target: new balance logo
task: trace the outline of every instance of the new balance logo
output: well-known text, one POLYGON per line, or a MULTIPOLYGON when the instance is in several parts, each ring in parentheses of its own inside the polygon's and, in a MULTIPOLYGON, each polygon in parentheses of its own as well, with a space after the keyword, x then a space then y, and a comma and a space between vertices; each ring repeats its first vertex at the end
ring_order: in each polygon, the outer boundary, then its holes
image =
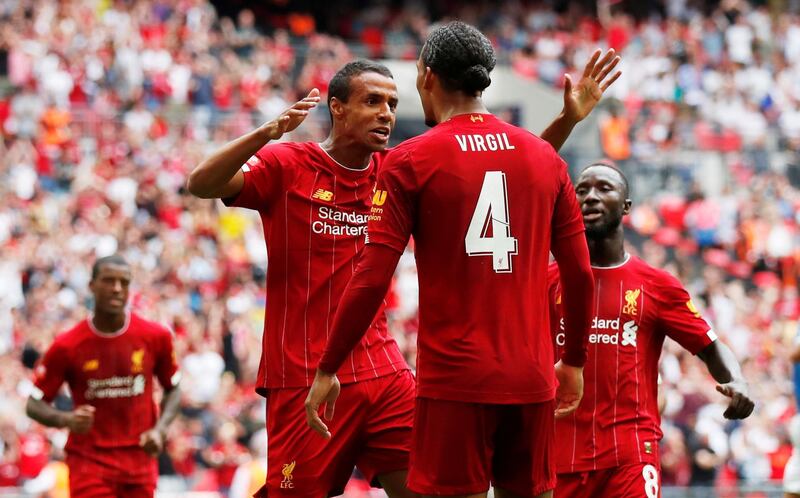
POLYGON ((329 202, 333 200, 333 193, 329 191, 322 189, 317 189, 312 196, 313 199, 318 199, 324 201, 329 202))

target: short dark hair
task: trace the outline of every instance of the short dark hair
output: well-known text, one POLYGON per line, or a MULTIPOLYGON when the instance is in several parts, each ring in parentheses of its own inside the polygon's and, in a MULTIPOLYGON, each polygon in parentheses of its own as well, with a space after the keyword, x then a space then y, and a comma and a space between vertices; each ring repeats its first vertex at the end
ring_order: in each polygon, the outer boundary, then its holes
POLYGON ((384 65, 374 61, 362 59, 347 63, 341 68, 337 72, 329 82, 327 102, 329 109, 331 101, 334 97, 343 102, 347 102, 349 98, 351 90, 351 79, 364 73, 373 72, 389 78, 393 79, 393 75, 389 69, 384 65))
POLYGON ((481 92, 491 84, 489 73, 495 68, 496 58, 491 42, 476 28, 460 21, 453 21, 436 28, 431 32, 422 48, 420 56, 423 64, 428 67, 440 78, 445 89, 451 91, 459 91, 472 95, 481 92))
POLYGON ((93 264, 92 269, 91 280, 94 281, 98 275, 101 269, 105 265, 113 265, 129 267, 129 264, 126 259, 122 256, 118 254, 113 254, 113 255, 102 257, 97 259, 93 264))
POLYGON ((593 167, 605 167, 614 171, 620 178, 625 189, 625 197, 628 198, 630 197, 630 188, 628 180, 626 176, 622 170, 613 162, 607 159, 603 159, 594 162, 588 165, 581 170, 581 174, 587 170, 593 167))

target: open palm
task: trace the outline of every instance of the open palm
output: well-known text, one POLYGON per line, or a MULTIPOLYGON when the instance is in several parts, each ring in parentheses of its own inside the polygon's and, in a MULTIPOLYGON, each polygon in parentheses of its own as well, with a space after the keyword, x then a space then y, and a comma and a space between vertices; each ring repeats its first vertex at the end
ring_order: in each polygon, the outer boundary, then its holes
POLYGON ((602 97, 604 92, 620 77, 621 71, 616 71, 609 79, 609 75, 619 63, 620 58, 613 49, 609 49, 601 59, 602 49, 597 49, 587 63, 581 76, 577 83, 573 83, 569 74, 565 75, 564 102, 565 111, 568 116, 576 121, 581 121, 591 112, 602 97))

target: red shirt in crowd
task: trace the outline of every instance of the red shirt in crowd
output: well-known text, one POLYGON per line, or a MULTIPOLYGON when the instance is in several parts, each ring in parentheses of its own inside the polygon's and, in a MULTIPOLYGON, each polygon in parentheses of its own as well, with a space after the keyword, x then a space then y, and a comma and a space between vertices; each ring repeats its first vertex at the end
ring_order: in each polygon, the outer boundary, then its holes
MULTIPOLYGON (((340 298, 355 269, 355 259, 364 242, 375 183, 376 170, 384 154, 375 153, 369 167, 363 170, 352 170, 336 162, 316 142, 271 144, 264 147, 244 165, 244 187, 237 197, 225 200, 226 204, 256 210, 261 215, 268 255, 266 315, 264 327, 262 356, 256 390, 261 393, 270 388, 307 387, 313 382, 316 366, 325 345, 340 298)), ((384 312, 380 311, 367 334, 347 359, 338 376, 344 384, 386 375, 408 367, 396 343, 388 332, 384 312)))
MULTIPOLYGON (((662 438, 657 401, 658 364, 665 337, 671 337, 694 355, 716 340, 716 335, 695 308, 688 293, 676 279, 665 271, 654 269, 638 258, 629 256, 622 265, 605 268, 593 267, 595 282, 595 301, 594 318, 589 336, 588 358, 584 368, 584 396, 575 414, 556 421, 556 433, 560 444, 556 446, 556 464, 558 473, 583 472, 637 463, 655 463, 658 458, 657 442, 662 438)), ((562 314, 558 266, 553 263, 549 273, 550 288, 551 326, 557 350, 563 346, 563 331, 559 325, 562 314)))

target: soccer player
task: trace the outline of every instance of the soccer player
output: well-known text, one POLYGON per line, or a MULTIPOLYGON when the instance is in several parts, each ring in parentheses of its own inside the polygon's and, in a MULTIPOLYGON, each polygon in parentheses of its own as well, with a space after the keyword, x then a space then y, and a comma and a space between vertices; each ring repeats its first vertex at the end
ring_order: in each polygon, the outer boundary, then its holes
POLYGON ((127 310, 131 269, 125 259, 118 255, 98 258, 93 267, 90 287, 94 300, 93 314, 57 337, 35 369, 35 391, 27 401, 26 412, 33 419, 49 427, 69 428, 70 433, 66 448, 69 472, 70 496, 77 498, 153 498, 158 475, 156 457, 164 447, 166 430, 178 412, 180 403, 179 376, 170 330, 127 310), (58 410, 50 404, 65 381, 69 387, 75 409, 68 412, 58 410), (153 398, 155 376, 164 391, 159 413, 153 398))
POLYGON ((484 495, 493 482, 498 496, 546 496, 556 483, 551 461, 556 383, 547 311, 547 272, 549 249, 564 266, 565 298, 574 311, 568 318, 567 352, 559 366, 559 414, 573 410, 581 395, 581 367, 585 359, 584 334, 588 330, 593 282, 580 214, 565 164, 547 142, 488 113, 480 96, 489 83, 496 59, 490 41, 475 28, 456 21, 433 30, 423 47, 417 65, 417 86, 431 130, 392 149, 382 164, 369 222, 368 239, 357 268, 342 298, 305 410, 309 425, 329 438, 338 430, 341 414, 331 420, 334 402, 340 390, 337 375, 367 329, 390 284, 395 266, 413 233, 420 286, 420 325, 418 337, 418 385, 408 482, 409 490, 426 495, 484 495), (324 403, 330 428, 323 423, 317 410, 324 403))
MULTIPOLYGON (((279 117, 228 144, 203 161, 189 176, 188 190, 202 198, 223 198, 226 204, 258 210, 262 220, 269 257, 267 276, 267 306, 257 391, 268 398, 267 429, 269 441, 267 483, 261 492, 276 496, 331 496, 341 493, 356 464, 369 481, 378 480, 391 497, 407 496, 406 478, 414 402, 414 381, 396 344, 388 332, 382 311, 364 318, 370 323, 367 335, 349 355, 339 374, 343 385, 340 412, 328 442, 313 436, 311 429, 293 415, 301 409, 331 327, 342 294, 355 269, 356 256, 364 244, 367 220, 374 200, 378 206, 386 200, 375 189, 376 173, 386 154, 389 135, 394 125, 397 94, 393 77, 386 67, 370 61, 356 61, 343 66, 329 83, 328 102, 333 127, 325 142, 267 144, 299 126, 320 98, 315 89, 279 117)), ((577 84, 566 79, 563 113, 541 134, 556 147, 561 147, 575 124, 586 116, 620 73, 610 74, 620 59, 611 50, 602 56, 599 50, 593 54, 577 84)))
MULTIPOLYGON (((665 337, 670 337, 704 362, 713 378, 718 382, 717 391, 730 399, 724 414, 728 419, 742 419, 750 415, 754 407, 737 361, 728 347, 721 342, 694 306, 688 293, 674 277, 664 271, 653 268, 625 251, 622 219, 631 209, 627 180, 621 171, 610 165, 600 163, 585 168, 576 181, 575 190, 582 212, 592 265, 596 295, 587 361, 584 371, 584 399, 575 413, 556 422, 556 433, 560 442, 555 451, 558 481, 554 496, 558 498, 655 498, 660 496, 660 475, 657 443, 662 437, 657 399, 658 362, 665 337)), ((565 345, 565 336, 558 319, 565 307, 557 274, 565 269, 560 263, 551 267, 551 311, 555 318, 552 322, 557 349, 565 345)))

